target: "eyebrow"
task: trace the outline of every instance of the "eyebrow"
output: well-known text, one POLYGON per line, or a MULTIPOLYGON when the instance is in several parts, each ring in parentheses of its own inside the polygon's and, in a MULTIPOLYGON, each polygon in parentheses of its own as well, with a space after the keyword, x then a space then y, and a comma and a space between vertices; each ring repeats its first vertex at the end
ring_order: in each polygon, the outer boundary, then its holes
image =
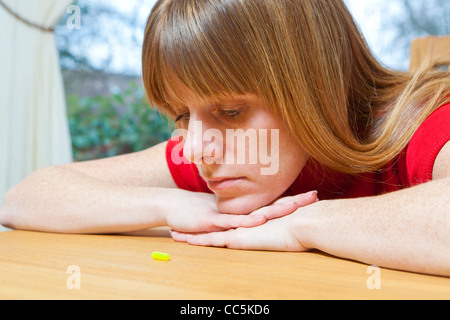
POLYGON ((248 105, 253 103, 248 100, 250 99, 239 98, 238 99, 234 99, 226 100, 222 102, 213 103, 211 104, 217 107, 224 107, 238 105, 248 105))
MULTIPOLYGON (((211 109, 227 107, 234 106, 247 106, 254 105, 254 101, 251 99, 247 98, 235 97, 237 98, 230 97, 228 98, 221 99, 213 100, 215 99, 206 100, 204 104, 201 104, 205 107, 211 109)), ((172 109, 174 110, 176 114, 180 114, 182 115, 186 113, 185 110, 190 108, 188 108, 185 104, 172 104, 172 109)))

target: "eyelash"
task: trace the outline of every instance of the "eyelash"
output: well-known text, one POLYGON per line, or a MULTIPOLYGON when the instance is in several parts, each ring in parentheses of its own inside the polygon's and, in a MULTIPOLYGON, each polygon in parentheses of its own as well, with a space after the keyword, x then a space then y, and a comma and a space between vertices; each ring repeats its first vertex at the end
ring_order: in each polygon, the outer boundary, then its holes
POLYGON ((189 120, 189 113, 185 113, 183 114, 182 114, 176 117, 175 122, 178 122, 182 120, 184 121, 189 120))
MULTIPOLYGON (((227 118, 231 120, 238 118, 241 114, 242 113, 241 110, 233 109, 231 110, 220 110, 219 112, 220 116, 227 118)), ((175 122, 184 121, 189 121, 189 112, 187 112, 176 117, 176 118, 175 122)))
POLYGON ((238 118, 241 114, 241 110, 235 109, 231 109, 233 110, 221 110, 220 112, 221 116, 228 117, 226 118, 233 119, 238 118))

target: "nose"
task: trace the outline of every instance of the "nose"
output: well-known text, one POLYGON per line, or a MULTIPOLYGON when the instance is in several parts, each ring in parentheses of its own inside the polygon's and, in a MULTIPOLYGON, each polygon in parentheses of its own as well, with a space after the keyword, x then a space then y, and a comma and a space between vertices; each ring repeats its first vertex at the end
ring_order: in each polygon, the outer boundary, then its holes
POLYGON ((195 164, 206 164, 221 163, 223 156, 223 136, 220 130, 217 129, 208 125, 208 121, 203 121, 197 117, 196 117, 191 114, 188 127, 187 133, 184 140, 183 154, 186 159, 195 164))
POLYGON ((184 139, 183 154, 186 159, 193 163, 197 164, 201 164, 202 159, 203 155, 203 137, 202 139, 203 133, 203 126, 202 121, 198 120, 197 121, 191 113, 190 117, 187 133, 184 139))

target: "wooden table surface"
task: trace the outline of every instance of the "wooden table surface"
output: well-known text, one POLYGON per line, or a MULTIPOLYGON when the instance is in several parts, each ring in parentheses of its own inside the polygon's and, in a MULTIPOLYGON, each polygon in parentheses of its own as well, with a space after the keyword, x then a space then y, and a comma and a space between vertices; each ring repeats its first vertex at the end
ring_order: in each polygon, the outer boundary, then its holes
POLYGON ((0 232, 0 299, 104 299, 221 300, 256 300, 343 299, 450 299, 450 278, 430 276, 380 268, 376 273, 367 265, 330 256, 319 252, 293 253, 242 251, 219 248, 197 247, 172 241, 165 229, 150 230, 150 236, 98 235, 68 235, 22 231, 0 232), (171 254, 171 261, 156 261, 151 258, 152 251, 162 251, 171 254), (381 288, 374 288, 377 283, 381 288))

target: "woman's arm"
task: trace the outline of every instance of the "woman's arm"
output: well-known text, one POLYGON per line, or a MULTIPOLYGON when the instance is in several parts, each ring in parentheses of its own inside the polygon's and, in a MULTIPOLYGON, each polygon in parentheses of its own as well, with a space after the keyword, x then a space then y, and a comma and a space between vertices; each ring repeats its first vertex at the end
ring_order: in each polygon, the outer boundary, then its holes
POLYGON ((450 188, 450 178, 430 182, 422 185, 377 197, 344 200, 326 201, 317 204, 316 213, 306 214, 303 220, 301 216, 296 221, 294 236, 305 248, 315 248, 334 255, 379 266, 416 272, 450 276, 450 201, 448 195, 450 188))
POLYGON ((450 276, 450 143, 447 143, 436 159, 433 171, 433 181, 415 187, 376 197, 323 202, 318 205, 321 214, 311 215, 303 221, 299 219, 299 227, 297 231, 297 238, 305 246, 319 249, 335 255, 381 266, 412 271, 450 276))
MULTIPOLYGON (((226 215, 218 212, 214 195, 190 192, 177 189, 166 163, 165 154, 166 142, 144 151, 123 156, 46 168, 32 174, 6 194, 3 206, 0 210, 0 224, 11 228, 66 233, 120 233, 145 229, 160 226, 170 226, 179 230, 194 232, 220 230, 242 226, 255 226, 265 222, 264 217, 226 215)), ((289 208, 291 213, 296 208, 289 208)))
POLYGON ((19 184, 7 192, 0 213, 0 224, 13 228, 60 232, 99 232, 120 231, 136 228, 137 224, 143 227, 161 225, 163 218, 160 214, 159 203, 155 201, 155 195, 162 192, 158 188, 175 186, 168 169, 164 165, 165 144, 161 144, 142 152, 101 160, 82 162, 46 168, 36 171, 19 184))
POLYGON ((341 257, 355 260, 379 266, 416 272, 450 276, 450 143, 446 144, 436 159, 433 174, 433 181, 414 187, 379 196, 355 199, 322 201, 300 209, 288 216, 268 222, 261 226, 253 228, 241 228, 224 232, 217 232, 204 235, 191 235, 180 233, 173 233, 174 239, 200 245, 226 246, 233 248, 262 250, 301 251, 316 249, 341 257))

